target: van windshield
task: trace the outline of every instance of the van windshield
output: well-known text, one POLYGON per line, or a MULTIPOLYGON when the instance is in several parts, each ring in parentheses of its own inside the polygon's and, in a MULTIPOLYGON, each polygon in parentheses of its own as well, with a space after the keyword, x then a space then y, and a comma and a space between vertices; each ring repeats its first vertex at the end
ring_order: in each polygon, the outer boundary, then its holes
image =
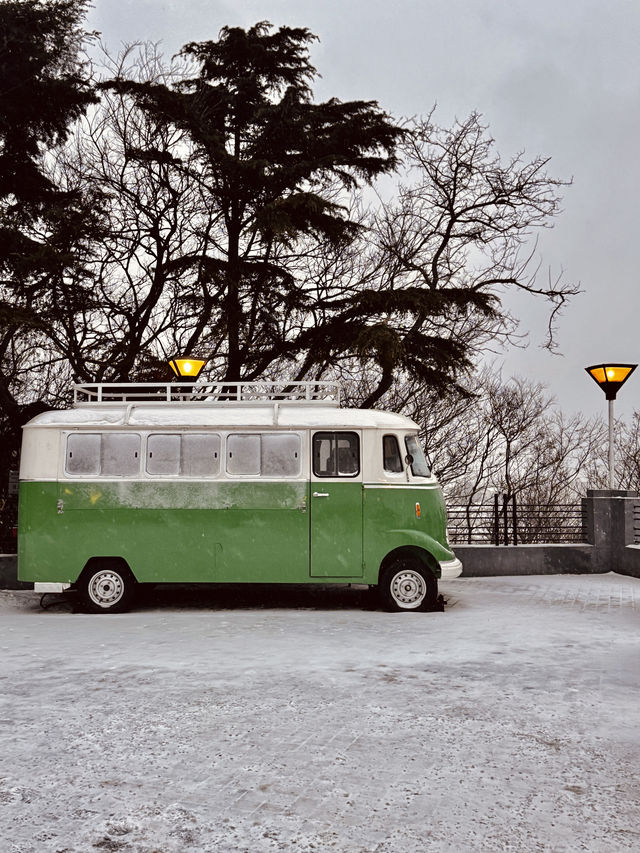
POLYGON ((415 435, 405 436, 405 441, 407 452, 414 459, 410 465, 413 476, 431 477, 431 473, 426 461, 423 451, 419 444, 415 435))

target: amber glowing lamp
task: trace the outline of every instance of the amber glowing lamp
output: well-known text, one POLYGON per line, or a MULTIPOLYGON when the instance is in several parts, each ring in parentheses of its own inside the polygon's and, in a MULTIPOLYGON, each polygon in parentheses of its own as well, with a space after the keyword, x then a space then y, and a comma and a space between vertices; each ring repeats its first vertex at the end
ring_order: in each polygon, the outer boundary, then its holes
POLYGON ((607 400, 614 400, 618 391, 636 368, 637 364, 601 364, 585 368, 585 369, 598 385, 604 390, 607 400))
POLYGON ((208 360, 193 358, 178 358, 176 357, 169 360, 169 364, 177 377, 181 379, 193 380, 197 379, 208 360))

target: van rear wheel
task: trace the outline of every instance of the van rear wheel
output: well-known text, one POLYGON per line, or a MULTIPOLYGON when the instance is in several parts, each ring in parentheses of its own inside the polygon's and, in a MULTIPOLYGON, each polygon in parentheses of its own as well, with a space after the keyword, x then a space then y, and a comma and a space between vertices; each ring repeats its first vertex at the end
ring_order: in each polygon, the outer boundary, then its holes
POLYGON ((388 565, 383 571, 380 578, 379 591, 383 606, 390 611, 426 611, 434 609, 437 601, 437 581, 430 570, 416 558, 398 558, 388 565))
POLYGON ((136 582, 129 570, 119 562, 103 561, 96 561, 84 571, 78 582, 77 586, 82 603, 85 610, 92 613, 119 612, 124 612, 129 609, 134 599, 136 588, 136 582))

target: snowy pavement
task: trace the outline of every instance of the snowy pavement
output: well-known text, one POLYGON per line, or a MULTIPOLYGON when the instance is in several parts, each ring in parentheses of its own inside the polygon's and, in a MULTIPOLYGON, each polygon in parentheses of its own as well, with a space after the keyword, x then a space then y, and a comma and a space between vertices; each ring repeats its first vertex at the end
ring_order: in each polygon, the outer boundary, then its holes
POLYGON ((0 591, 0 852, 5 853, 120 851, 127 853, 314 851, 417 853, 424 851, 636 851, 640 849, 640 580, 611 574, 461 579, 440 585, 449 603, 444 613, 390 614, 376 610, 367 592, 341 589, 272 589, 266 602, 264 589, 167 590, 150 594, 134 613, 102 616, 75 614, 59 606, 43 612, 34 593, 0 591))

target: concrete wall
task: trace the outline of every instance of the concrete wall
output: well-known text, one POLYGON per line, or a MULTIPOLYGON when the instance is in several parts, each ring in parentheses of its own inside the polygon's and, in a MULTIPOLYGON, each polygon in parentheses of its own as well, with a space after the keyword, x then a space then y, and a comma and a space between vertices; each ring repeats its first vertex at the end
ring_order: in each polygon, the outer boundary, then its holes
POLYGON ((640 545, 627 545, 612 570, 622 574, 640 578, 640 545))
POLYGON ((569 573, 589 573, 594 571, 594 549, 592 545, 559 544, 503 546, 487 545, 460 545, 454 546, 455 553, 463 563, 463 576, 476 577, 503 575, 527 575, 569 573))

